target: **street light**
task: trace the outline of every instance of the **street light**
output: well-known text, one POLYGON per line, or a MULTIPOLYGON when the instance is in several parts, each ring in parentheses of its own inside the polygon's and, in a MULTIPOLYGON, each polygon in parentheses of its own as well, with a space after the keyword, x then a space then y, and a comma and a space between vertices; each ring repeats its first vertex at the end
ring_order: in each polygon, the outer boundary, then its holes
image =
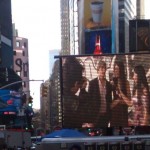
POLYGON ((5 88, 10 86, 16 84, 23 82, 38 81, 43 82, 45 81, 43 80, 32 80, 34 79, 30 80, 18 81, 8 84, 4 86, 0 87, 0 89, 5 89, 5 88))

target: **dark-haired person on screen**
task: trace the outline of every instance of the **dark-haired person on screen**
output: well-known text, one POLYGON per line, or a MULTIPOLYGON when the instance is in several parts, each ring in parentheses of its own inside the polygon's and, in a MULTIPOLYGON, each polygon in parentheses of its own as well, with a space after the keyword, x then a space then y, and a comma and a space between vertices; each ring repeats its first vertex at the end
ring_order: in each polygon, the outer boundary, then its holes
POLYGON ((64 64, 63 65, 63 126, 67 128, 74 128, 81 127, 81 123, 79 119, 78 109, 79 103, 79 96, 76 95, 77 92, 80 88, 80 80, 82 79, 82 75, 84 70, 84 68, 76 58, 72 57, 67 57, 64 64))
MULTIPOLYGON (((149 125, 150 107, 150 97, 149 88, 146 76, 146 73, 144 67, 142 65, 138 65, 134 67, 133 75, 133 79, 134 83, 133 88, 131 100, 132 104, 131 111, 129 117, 129 124, 134 126, 138 126, 149 125)), ((126 97, 124 96, 123 98, 125 99, 126 97)))
POLYGON ((99 63, 97 67, 97 72, 98 76, 89 82, 89 91, 88 89, 89 95, 89 105, 91 113, 90 112, 89 116, 91 120, 91 123, 93 123, 95 127, 108 127, 110 121, 111 115, 111 110, 110 108, 112 100, 112 90, 110 82, 106 79, 106 63, 103 61, 99 61, 99 63))
POLYGON ((130 97, 131 99, 131 94, 130 89, 129 82, 126 77, 126 71, 125 66, 123 61, 117 60, 116 60, 114 64, 113 75, 113 77, 111 81, 113 92, 111 93, 113 93, 112 112, 111 126, 116 126, 127 127, 128 125, 128 107, 130 106, 131 102, 130 97), (129 99, 123 99, 123 95, 127 97, 129 99))

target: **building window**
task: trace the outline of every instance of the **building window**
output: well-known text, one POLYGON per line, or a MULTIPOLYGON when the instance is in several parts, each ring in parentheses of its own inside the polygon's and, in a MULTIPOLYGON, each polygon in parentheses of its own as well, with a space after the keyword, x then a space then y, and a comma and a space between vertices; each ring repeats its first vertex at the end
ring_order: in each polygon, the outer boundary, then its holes
POLYGON ((28 47, 27 46, 27 43, 25 41, 24 43, 24 48, 28 47))
POLYGON ((24 71, 24 77, 27 77, 28 75, 27 71, 24 71))
POLYGON ((16 47, 20 47, 20 42, 18 41, 16 41, 16 47))
POLYGON ((21 76, 21 72, 18 71, 17 73, 16 71, 17 75, 21 76))
POLYGON ((23 82, 23 87, 26 87, 26 82, 23 82))
POLYGON ((25 56, 25 51, 23 51, 22 55, 25 56))
POLYGON ((16 55, 16 51, 13 51, 13 55, 16 55))

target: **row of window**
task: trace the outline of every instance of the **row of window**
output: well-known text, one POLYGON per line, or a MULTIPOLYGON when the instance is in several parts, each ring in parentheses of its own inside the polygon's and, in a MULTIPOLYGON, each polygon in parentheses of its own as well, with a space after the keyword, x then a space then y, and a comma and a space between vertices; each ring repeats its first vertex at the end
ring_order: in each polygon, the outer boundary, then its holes
MULTIPOLYGON (((25 51, 21 50, 21 51, 18 52, 20 53, 22 53, 22 56, 25 56, 25 51)), ((17 53, 17 51, 13 51, 13 55, 17 55, 18 51, 17 53)))
POLYGON ((27 43, 25 41, 22 45, 20 41, 16 41, 16 47, 18 48, 27 48, 27 43), (21 47, 21 46, 22 46, 23 47, 21 47))

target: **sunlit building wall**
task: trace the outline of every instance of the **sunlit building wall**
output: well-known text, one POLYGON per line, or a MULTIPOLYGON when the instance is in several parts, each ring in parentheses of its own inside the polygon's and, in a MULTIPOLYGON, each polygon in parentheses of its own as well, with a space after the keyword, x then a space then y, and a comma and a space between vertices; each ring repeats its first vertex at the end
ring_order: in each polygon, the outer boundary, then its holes
POLYGON ((136 0, 136 6, 137 6, 136 10, 137 12, 136 19, 145 19, 145 7, 144 6, 145 0, 136 0))
POLYGON ((70 28, 69 19, 69 0, 60 0, 60 6, 61 22, 61 54, 64 55, 69 55, 70 53, 70 33, 69 26, 70 28))
POLYGON ((18 32, 15 28, 13 23, 13 52, 14 66, 13 68, 17 75, 18 74, 21 78, 23 82, 24 80, 23 84, 22 89, 23 87, 22 91, 27 95, 27 99, 30 95, 30 93, 29 78, 30 80, 29 75, 29 62, 28 45, 28 39, 21 37, 19 37, 17 32, 18 32))
POLYGON ((78 0, 60 0, 61 14, 61 55, 68 55, 79 54, 79 33, 78 13, 78 0))

